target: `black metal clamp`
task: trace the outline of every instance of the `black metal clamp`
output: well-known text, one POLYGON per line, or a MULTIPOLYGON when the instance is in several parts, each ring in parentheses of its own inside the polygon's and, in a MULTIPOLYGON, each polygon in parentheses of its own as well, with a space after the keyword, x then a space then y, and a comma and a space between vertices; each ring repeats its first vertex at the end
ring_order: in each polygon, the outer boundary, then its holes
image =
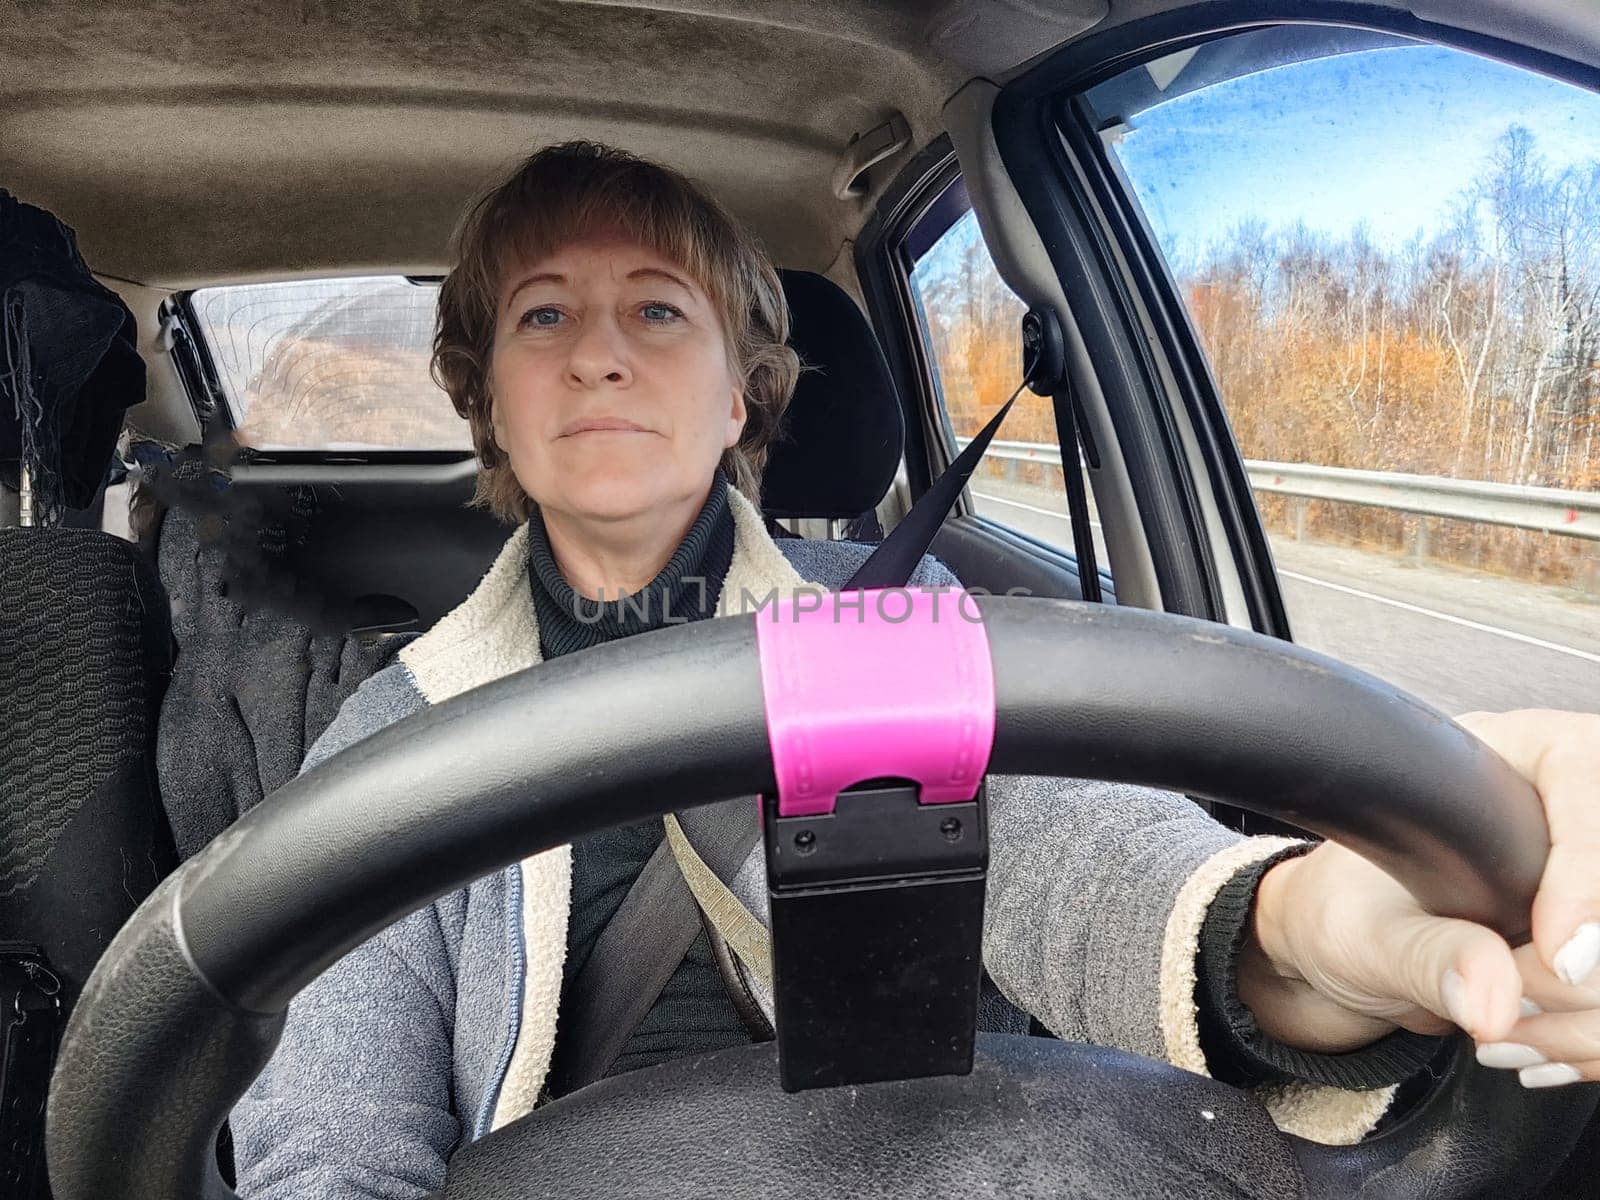
POLYGON ((763 798, 763 809, 781 1084, 786 1091, 971 1072, 981 970, 981 946, 988 852, 985 787, 970 801, 922 804, 916 785, 880 780, 839 793, 833 812, 782 818, 776 797, 763 798))

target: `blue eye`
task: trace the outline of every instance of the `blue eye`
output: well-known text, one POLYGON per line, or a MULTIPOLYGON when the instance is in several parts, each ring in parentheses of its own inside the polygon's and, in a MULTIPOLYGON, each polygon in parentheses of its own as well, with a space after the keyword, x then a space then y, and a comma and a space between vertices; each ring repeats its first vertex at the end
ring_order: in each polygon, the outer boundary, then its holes
POLYGON ((642 306, 640 311, 647 321, 663 323, 681 318, 682 312, 671 305, 660 302, 648 302, 642 306))
POLYGON ((533 308, 524 313, 519 324, 526 326, 534 326, 546 328, 552 327, 561 322, 563 315, 559 309, 547 306, 533 308))

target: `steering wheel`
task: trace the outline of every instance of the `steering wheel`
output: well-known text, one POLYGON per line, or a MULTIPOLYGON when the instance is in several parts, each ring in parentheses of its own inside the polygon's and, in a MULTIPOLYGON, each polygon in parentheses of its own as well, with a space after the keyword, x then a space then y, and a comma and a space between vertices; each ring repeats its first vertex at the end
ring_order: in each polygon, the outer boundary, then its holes
MULTIPOLYGON (((615 642, 492 683, 388 727, 287 785, 173 874, 127 923, 93 974, 66 1032, 49 1100, 46 1147, 56 1200, 225 1200, 213 1150, 219 1125, 271 1055, 290 999, 339 956, 412 910, 495 869, 604 827, 775 788, 753 616, 702 622, 615 642), (539 730, 539 755, 527 754, 527 730, 539 730)), ((746 1047, 611 1078, 540 1109, 456 1154, 443 1195, 469 1200, 519 1197, 988 1195, 1506 1197, 1537 1189, 1569 1153, 1595 1106, 1597 1088, 1527 1092, 1505 1074, 1477 1068, 1465 1044, 1427 1097, 1385 1132, 1353 1147, 1321 1147, 1279 1132, 1251 1094, 1127 1053, 1041 1039, 981 1036, 971 1075, 783 1094, 771 1045, 746 1047)), ((1549 841, 1537 795, 1502 760, 1442 714, 1379 680, 1304 649, 1231 628, 1148 612, 1037 599, 979 598, 993 669, 997 718, 989 771, 1141 783, 1230 802, 1338 840, 1385 868, 1434 912, 1478 920, 1522 940, 1549 841)))

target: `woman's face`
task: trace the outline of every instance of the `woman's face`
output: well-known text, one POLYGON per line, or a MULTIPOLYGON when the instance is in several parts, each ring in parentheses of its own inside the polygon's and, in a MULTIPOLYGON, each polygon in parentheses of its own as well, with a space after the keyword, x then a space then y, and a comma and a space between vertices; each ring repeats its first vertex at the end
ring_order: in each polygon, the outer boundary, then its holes
POLYGON ((511 272, 503 285, 490 373, 495 437, 520 484, 543 510, 581 521, 617 521, 702 500, 724 449, 737 444, 746 416, 741 385, 730 365, 726 339, 716 309, 702 287, 678 265, 631 241, 602 238, 574 243, 511 272))

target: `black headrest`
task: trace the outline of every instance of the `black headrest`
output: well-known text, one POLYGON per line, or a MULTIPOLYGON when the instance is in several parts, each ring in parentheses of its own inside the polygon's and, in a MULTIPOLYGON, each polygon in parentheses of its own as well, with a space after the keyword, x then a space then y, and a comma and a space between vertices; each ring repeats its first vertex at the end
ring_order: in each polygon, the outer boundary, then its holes
POLYGON ((838 285, 810 271, 779 271, 792 315, 791 344, 804 367, 785 418, 783 436, 772 447, 763 478, 763 508, 769 516, 851 519, 874 508, 892 483, 901 457, 904 432, 902 415, 891 374, 873 330, 855 303, 838 285))

